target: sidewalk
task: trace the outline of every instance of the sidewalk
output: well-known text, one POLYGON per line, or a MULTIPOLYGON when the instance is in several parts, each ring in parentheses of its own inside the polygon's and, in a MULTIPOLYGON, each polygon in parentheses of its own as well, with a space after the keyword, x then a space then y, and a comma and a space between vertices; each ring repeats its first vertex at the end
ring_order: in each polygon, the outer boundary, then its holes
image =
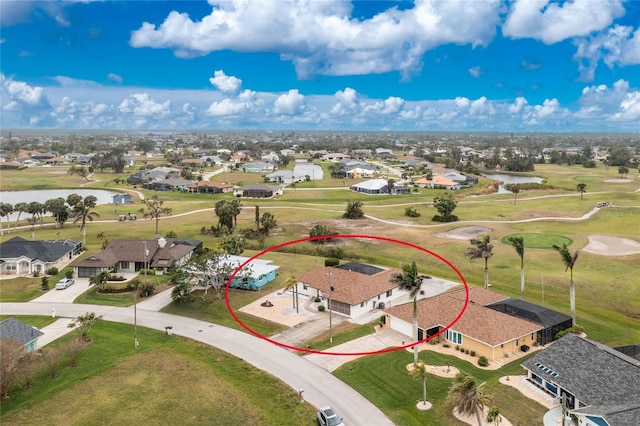
POLYGON ((143 300, 137 303, 137 309, 141 309, 158 312, 167 305, 171 303, 173 300, 171 296, 173 288, 170 288, 162 292, 155 294, 150 297, 143 300))

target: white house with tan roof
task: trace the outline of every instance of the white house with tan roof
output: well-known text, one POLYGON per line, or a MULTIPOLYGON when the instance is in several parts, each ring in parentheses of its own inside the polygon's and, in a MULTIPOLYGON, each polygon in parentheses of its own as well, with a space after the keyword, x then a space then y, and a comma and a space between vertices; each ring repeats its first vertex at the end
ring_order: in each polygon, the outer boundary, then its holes
POLYGON ((390 278, 393 273, 400 273, 401 271, 352 262, 348 262, 341 265, 314 270, 297 276, 297 289, 300 294, 313 298, 320 297, 324 305, 328 310, 330 297, 333 312, 353 318, 366 314, 375 309, 383 308, 406 293, 399 290, 396 284, 391 283, 390 278), (332 285, 334 291, 329 291, 332 285))

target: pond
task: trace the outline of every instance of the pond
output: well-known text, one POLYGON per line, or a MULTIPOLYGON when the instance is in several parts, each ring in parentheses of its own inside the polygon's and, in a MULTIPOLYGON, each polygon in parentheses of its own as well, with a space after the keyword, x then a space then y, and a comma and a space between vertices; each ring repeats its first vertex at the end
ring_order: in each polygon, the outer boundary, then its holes
MULTIPOLYGON (((0 192, 0 198, 2 202, 14 205, 20 202, 24 202, 29 203, 35 201, 43 203, 48 200, 61 197, 65 199, 71 194, 77 194, 83 197, 90 195, 94 195, 97 199, 97 205, 111 204, 113 201, 112 197, 122 192, 98 189, 54 189, 50 190, 36 190, 14 191, 4 191, 0 192)), ((14 213, 8 217, 11 220, 15 220, 19 213, 14 213)), ((28 217, 24 212, 20 218, 28 217)), ((1 219, 6 221, 6 216, 1 219)))
POLYGON ((511 193, 511 191, 506 190, 503 185, 510 184, 538 183, 542 183, 543 178, 531 176, 520 176, 505 174, 483 174, 483 176, 489 179, 494 180, 498 180, 504 182, 498 188, 498 192, 503 194, 507 193, 511 193))

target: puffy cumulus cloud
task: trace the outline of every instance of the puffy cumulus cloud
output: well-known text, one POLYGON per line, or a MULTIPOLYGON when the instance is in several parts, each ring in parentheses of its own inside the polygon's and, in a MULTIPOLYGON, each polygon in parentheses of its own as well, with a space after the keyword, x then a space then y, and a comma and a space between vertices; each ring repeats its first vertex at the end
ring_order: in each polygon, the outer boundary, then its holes
POLYGON ((254 111, 263 106, 263 102, 257 98, 256 92, 246 89, 234 98, 225 98, 220 101, 216 101, 211 104, 206 111, 206 115, 218 117, 221 116, 236 116, 245 114, 254 111))
POLYGON ((121 113, 128 114, 132 114, 135 116, 140 117, 161 118, 170 114, 171 100, 160 103, 153 100, 148 93, 138 93, 130 95, 127 99, 122 101, 118 107, 118 109, 121 113))
POLYGON ((93 101, 81 102, 73 100, 68 97, 64 97, 55 109, 56 122, 58 127, 69 128, 85 128, 89 129, 96 128, 100 128, 104 126, 109 126, 113 120, 114 108, 104 103, 97 103, 93 101))
POLYGON ((407 78, 422 67, 422 57, 425 51, 450 43, 478 46, 487 45, 495 36, 502 5, 500 0, 468 1, 459 0, 453 1, 423 0, 415 3, 413 7, 402 10, 392 7, 368 19, 359 19, 351 16, 352 6, 350 2, 335 0, 316 1, 298 0, 260 2, 242 0, 220 1, 209 0, 213 11, 200 20, 193 20, 185 13, 172 11, 159 26, 146 22, 131 34, 130 45, 136 47, 167 48, 173 50, 176 56, 185 58, 206 55, 213 51, 226 50, 245 52, 278 52, 282 59, 293 61, 299 77, 308 78, 316 74, 331 75, 353 75, 399 71, 407 78))
POLYGON ((305 97, 299 93, 298 89, 292 89, 287 93, 279 96, 274 103, 274 113, 282 115, 296 115, 301 114, 304 110, 306 105, 305 102, 305 97))
POLYGON ((502 27, 502 31, 505 36, 516 38, 532 38, 540 40, 547 44, 553 44, 569 38, 585 36, 595 31, 603 30, 612 24, 613 20, 624 15, 623 0, 578 0, 566 1, 561 3, 549 0, 517 0, 511 4, 505 23, 502 27))
POLYGON ((618 80, 610 87, 603 85, 585 87, 579 100, 580 108, 574 115, 578 118, 622 122, 627 122, 631 125, 636 125, 640 118, 640 90, 630 88, 629 83, 624 80, 618 80))
POLYGON ((7 127, 38 126, 50 124, 52 108, 49 100, 44 92, 44 88, 39 86, 31 86, 25 82, 17 81, 0 73, 1 100, 2 118, 2 126, 7 127))
POLYGON ((227 76, 223 70, 218 70, 214 72, 214 77, 210 78, 209 80, 212 85, 216 87, 219 91, 228 96, 236 96, 240 92, 242 84, 242 80, 234 76, 227 76))
POLYGON ((608 67, 634 65, 640 64, 640 28, 634 31, 632 27, 626 26, 616 25, 606 31, 594 36, 576 40, 577 51, 573 58, 579 62, 579 69, 582 81, 592 81, 595 76, 595 70, 601 59, 608 67))
POLYGON ((513 104, 509 105, 508 110, 509 114, 511 114, 511 115, 520 113, 523 109, 528 103, 528 101, 523 97, 517 97, 514 102, 513 104))
POLYGON ((369 105, 364 108, 363 112, 370 115, 388 115, 395 114, 399 113, 404 105, 405 101, 401 98, 392 96, 388 98, 383 101, 377 101, 369 105))
POLYGON ((358 108, 359 104, 357 91, 351 88, 347 87, 342 91, 337 91, 334 96, 338 100, 332 107, 330 111, 331 115, 344 115, 352 113, 358 108))

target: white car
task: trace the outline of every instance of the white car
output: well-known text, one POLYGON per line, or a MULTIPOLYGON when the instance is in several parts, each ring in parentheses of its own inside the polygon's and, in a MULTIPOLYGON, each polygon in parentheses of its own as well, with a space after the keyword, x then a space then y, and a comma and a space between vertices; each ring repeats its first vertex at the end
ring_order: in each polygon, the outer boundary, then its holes
POLYGON ((342 418, 340 418, 330 406, 321 407, 317 413, 317 421, 319 426, 344 426, 342 418))
POLYGON ((61 290, 65 289, 73 284, 74 284, 75 281, 73 279, 65 278, 66 279, 61 279, 61 280, 57 282, 55 287, 57 290, 61 290))

